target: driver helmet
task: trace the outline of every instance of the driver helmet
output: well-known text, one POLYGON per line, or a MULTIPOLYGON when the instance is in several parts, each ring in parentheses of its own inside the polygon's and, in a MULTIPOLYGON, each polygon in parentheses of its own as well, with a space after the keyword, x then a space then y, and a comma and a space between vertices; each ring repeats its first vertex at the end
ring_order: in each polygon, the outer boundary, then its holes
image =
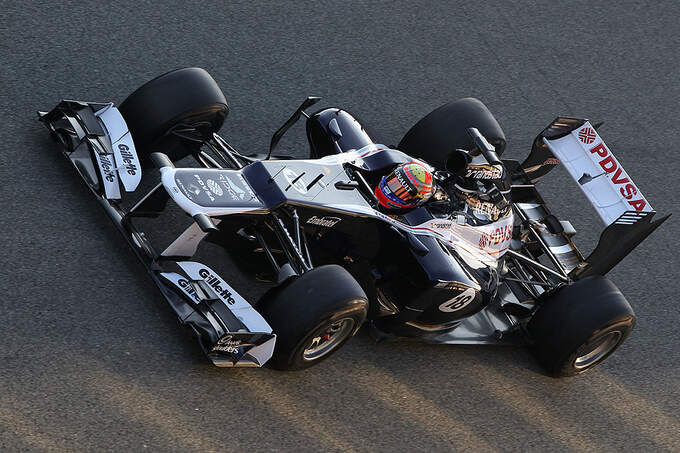
POLYGON ((375 195, 381 206, 389 210, 398 210, 414 208, 419 206, 426 202, 433 194, 433 175, 424 165, 415 162, 398 165, 392 172, 382 178, 375 190, 375 195))

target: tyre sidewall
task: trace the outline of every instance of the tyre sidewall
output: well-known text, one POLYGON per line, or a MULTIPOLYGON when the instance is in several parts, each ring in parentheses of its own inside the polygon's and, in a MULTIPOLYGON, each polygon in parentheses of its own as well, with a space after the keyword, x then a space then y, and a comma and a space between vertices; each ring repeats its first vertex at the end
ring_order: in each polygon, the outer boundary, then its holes
POLYGON ((211 132, 218 132, 228 113, 228 106, 225 96, 213 78, 202 68, 184 68, 168 72, 146 83, 132 93, 120 104, 119 109, 125 120, 141 159, 148 164, 148 155, 160 148, 173 162, 191 153, 196 146, 177 137, 165 135, 176 125, 188 123, 192 125, 198 122, 208 124, 211 132))
POLYGON ((294 346, 288 348, 290 351, 286 360, 280 360, 275 363, 280 368, 295 370, 305 369, 323 360, 335 352, 347 342, 354 334, 359 329, 365 318, 365 309, 362 304, 358 304, 357 306, 348 310, 337 312, 328 318, 320 322, 310 330, 308 334, 304 336, 296 343, 292 342, 294 346), (344 318, 351 318, 354 322, 351 333, 348 335, 330 351, 322 356, 314 360, 305 360, 303 356, 304 351, 308 346, 311 340, 325 330, 333 323, 344 318))
POLYGON ((604 277, 591 277, 578 281, 545 298, 536 312, 527 325, 527 330, 533 341, 532 352, 548 372, 555 376, 568 376, 583 373, 610 355, 627 338, 635 323, 635 316, 633 310, 616 286, 604 277), (596 363, 584 369, 577 369, 573 366, 578 349, 586 343, 618 326, 628 326, 617 345, 596 363))
POLYGON ((342 344, 357 331, 365 319, 368 310, 368 300, 362 288, 352 276, 342 267, 335 265, 327 265, 318 267, 300 276, 291 278, 278 287, 273 288, 264 295, 257 304, 257 308, 270 325, 277 336, 277 340, 274 355, 268 363, 275 368, 288 370, 305 368, 321 361, 333 354, 342 344), (318 330, 343 317, 354 318, 355 324, 351 335, 328 353, 312 361, 302 361, 302 353, 313 334, 318 330))
POLYGON ((615 321, 599 330, 594 333, 561 359, 562 366, 553 372, 556 375, 565 377, 578 375, 587 371, 591 368, 604 360, 608 357, 623 343, 630 333, 635 323, 635 318, 631 316, 627 316, 615 321), (579 349, 584 345, 593 341, 615 330, 621 331, 621 336, 616 345, 603 356, 595 363, 583 369, 579 369, 575 367, 575 361, 579 353, 579 349))

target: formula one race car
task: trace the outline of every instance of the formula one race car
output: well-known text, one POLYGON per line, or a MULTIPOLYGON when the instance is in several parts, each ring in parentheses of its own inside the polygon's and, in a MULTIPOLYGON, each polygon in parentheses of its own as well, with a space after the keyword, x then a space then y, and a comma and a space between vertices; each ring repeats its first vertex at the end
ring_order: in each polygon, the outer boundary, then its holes
POLYGON ((621 292, 603 276, 669 216, 654 220, 655 211, 596 132, 597 126, 584 119, 559 117, 539 134, 526 161, 500 160, 506 141, 498 122, 478 99, 468 98, 442 105, 414 125, 395 148, 374 142, 361 124, 345 110, 330 107, 309 115, 306 111, 320 99, 308 97, 272 138, 268 155, 243 155, 217 134, 228 113, 226 98, 210 75, 200 68, 184 68, 167 73, 138 88, 122 104, 62 101, 52 110, 38 115, 147 269, 183 325, 190 327, 208 356, 216 366, 260 366, 266 363, 280 369, 302 369, 325 359, 349 339, 366 322, 375 338, 417 337, 429 342, 475 344, 523 343, 529 345, 542 365, 555 376, 577 375, 603 360, 623 342, 634 326, 635 314, 621 292), (572 241, 574 227, 551 214, 534 184, 561 162, 607 225, 595 250, 585 260, 572 241), (263 288, 263 296, 248 301, 232 287, 234 276, 221 274, 195 258, 200 243, 221 245, 237 272, 263 288), (139 224, 161 217, 170 199, 193 220, 186 229, 159 253, 139 224), (311 157, 301 160, 271 154, 284 133, 301 117, 305 117, 311 157), (142 173, 153 178, 161 177, 140 197, 142 173), (190 165, 178 168, 175 163, 192 155, 190 165))

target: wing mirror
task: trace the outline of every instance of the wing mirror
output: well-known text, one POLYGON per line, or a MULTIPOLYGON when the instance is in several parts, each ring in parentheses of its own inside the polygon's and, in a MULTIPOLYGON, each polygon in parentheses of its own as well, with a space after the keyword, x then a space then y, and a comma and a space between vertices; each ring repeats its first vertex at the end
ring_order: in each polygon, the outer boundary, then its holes
POLYGON ((477 148, 481 153, 489 164, 492 165, 502 164, 502 163, 495 151, 495 147, 489 143, 485 137, 481 134, 477 128, 472 127, 467 129, 468 133, 472 138, 477 148))

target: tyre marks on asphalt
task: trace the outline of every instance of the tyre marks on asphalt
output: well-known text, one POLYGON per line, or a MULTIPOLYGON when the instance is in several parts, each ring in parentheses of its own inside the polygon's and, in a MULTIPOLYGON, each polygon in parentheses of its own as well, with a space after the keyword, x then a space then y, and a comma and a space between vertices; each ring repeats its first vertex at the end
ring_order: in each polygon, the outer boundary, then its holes
POLYGON ((596 401, 608 411, 615 414, 621 420, 628 425, 631 432, 635 432, 645 436, 659 447, 674 452, 680 451, 680 421, 667 413, 642 396, 633 392, 615 377, 600 370, 595 369, 588 374, 590 381, 587 387, 596 401))

